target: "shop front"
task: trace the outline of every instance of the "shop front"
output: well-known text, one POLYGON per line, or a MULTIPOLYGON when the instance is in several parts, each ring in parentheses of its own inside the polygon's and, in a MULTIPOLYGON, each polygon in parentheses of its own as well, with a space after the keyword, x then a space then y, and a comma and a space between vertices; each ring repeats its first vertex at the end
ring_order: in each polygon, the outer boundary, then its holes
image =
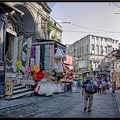
POLYGON ((117 69, 111 69, 112 77, 112 81, 115 81, 116 83, 116 88, 119 89, 120 89, 120 68, 115 68, 117 69))

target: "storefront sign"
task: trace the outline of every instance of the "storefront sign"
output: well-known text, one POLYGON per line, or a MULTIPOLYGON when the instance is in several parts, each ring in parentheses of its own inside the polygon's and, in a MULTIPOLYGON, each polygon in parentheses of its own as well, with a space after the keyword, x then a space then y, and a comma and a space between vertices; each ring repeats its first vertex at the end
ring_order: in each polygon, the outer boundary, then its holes
POLYGON ((84 61, 79 61, 79 68, 88 68, 88 60, 82 60, 84 61))
POLYGON ((6 84, 6 88, 5 95, 12 95, 13 93, 13 83, 11 82, 7 82, 6 84))

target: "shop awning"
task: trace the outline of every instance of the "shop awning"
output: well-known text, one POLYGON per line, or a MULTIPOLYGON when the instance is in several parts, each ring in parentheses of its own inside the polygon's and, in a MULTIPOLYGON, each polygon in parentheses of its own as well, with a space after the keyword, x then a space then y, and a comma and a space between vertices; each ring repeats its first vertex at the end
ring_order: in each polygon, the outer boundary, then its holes
POLYGON ((23 15, 24 15, 24 13, 16 8, 12 6, 8 3, 4 2, 0 2, 0 13, 7 13, 8 12, 9 13, 13 11, 13 10, 17 13, 23 15))

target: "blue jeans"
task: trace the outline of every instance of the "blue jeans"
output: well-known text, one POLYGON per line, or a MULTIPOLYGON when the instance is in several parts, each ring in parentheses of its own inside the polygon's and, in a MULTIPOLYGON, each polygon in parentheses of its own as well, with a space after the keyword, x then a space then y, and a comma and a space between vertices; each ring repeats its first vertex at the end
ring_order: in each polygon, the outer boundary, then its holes
POLYGON ((81 88, 82 87, 78 87, 77 85, 76 92, 79 93, 81 88))

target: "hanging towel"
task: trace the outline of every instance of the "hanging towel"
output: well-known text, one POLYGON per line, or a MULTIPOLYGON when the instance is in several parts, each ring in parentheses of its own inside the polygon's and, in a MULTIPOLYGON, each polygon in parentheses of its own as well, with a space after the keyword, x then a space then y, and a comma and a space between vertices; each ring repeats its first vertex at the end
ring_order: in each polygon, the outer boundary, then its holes
POLYGON ((35 58, 35 46, 31 46, 31 49, 30 58, 35 58))
POLYGON ((54 68, 54 45, 50 45, 50 69, 54 68))
POLYGON ((37 66, 40 67, 40 46, 36 46, 35 57, 35 64, 39 65, 37 66))
POLYGON ((43 70, 44 70, 44 61, 45 49, 45 45, 44 44, 40 46, 40 69, 43 70))
POLYGON ((44 68, 45 70, 49 70, 50 68, 50 45, 45 45, 45 50, 44 63, 44 68))

